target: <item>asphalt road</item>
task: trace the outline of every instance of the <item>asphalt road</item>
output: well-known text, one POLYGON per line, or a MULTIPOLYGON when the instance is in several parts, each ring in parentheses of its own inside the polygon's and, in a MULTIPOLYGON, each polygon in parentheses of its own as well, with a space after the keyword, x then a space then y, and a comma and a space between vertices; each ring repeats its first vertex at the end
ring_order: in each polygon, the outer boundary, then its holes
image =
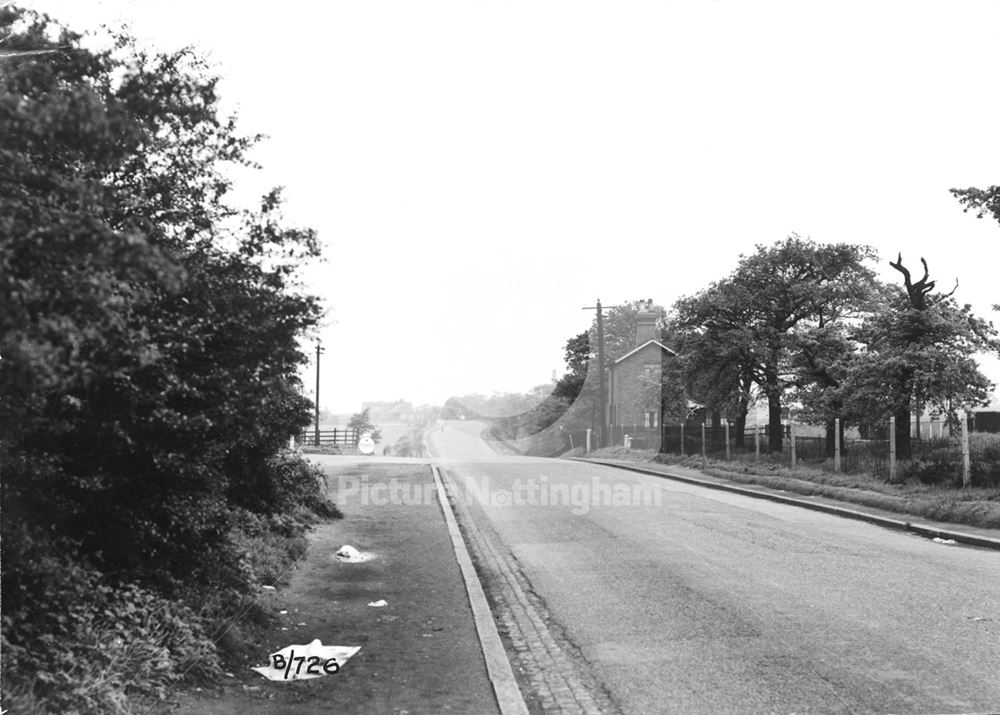
POLYGON ((426 436, 432 457, 450 472, 478 525, 493 530, 556 621, 622 711, 641 713, 1000 713, 1000 553, 951 545, 799 508, 579 462, 498 456, 479 436, 479 423, 450 421, 426 436))

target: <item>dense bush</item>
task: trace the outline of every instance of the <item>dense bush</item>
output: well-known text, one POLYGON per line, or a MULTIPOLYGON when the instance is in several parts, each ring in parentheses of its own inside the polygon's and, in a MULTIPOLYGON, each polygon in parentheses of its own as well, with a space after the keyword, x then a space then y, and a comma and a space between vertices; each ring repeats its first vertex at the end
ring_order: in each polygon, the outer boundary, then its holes
POLYGON ((4 678, 7 690, 5 704, 16 711, 87 712, 116 712, 124 710, 128 694, 159 698, 183 675, 193 679, 209 679, 219 675, 219 659, 201 619, 187 606, 134 584, 113 582, 85 563, 69 542, 56 543, 51 537, 20 527, 5 536, 3 640, 4 678))
MULTIPOLYGON (((961 452, 955 441, 946 441, 937 445, 933 444, 921 458, 904 464, 903 471, 906 478, 925 484, 959 488, 963 487, 961 452)), ((973 487, 995 488, 1000 487, 1000 435, 988 433, 970 433, 969 438, 970 466, 970 480, 973 487)))
POLYGON ((938 459, 922 459, 903 464, 903 472, 906 479, 917 481, 923 484, 953 487, 960 487, 962 483, 962 465, 952 460, 938 459))
POLYGON ((0 9, 0 137, 0 426, 1 430, 4 688, 27 710, 122 712, 127 695, 157 696, 178 677, 210 677, 219 671, 215 640, 230 627, 259 583, 276 581, 304 546, 303 535, 311 518, 336 513, 324 498, 318 472, 282 447, 310 421, 297 372, 306 360, 298 340, 320 320, 320 305, 295 282, 296 267, 319 252, 314 232, 283 226, 279 191, 270 192, 253 211, 228 206, 227 166, 252 166, 248 153, 257 139, 237 134, 234 119, 219 116, 216 82, 188 49, 167 55, 143 52, 125 35, 111 35, 106 50, 84 49, 78 36, 32 13, 6 6, 0 9))

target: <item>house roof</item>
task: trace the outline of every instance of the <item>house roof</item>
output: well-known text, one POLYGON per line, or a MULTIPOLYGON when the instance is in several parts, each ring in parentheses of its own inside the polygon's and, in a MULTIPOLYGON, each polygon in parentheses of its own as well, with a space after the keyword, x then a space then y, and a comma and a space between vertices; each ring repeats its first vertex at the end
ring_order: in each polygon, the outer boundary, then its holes
POLYGON ((654 344, 671 355, 676 356, 677 353, 671 349, 667 347, 657 340, 651 339, 633 349, 633 350, 614 361, 614 365, 622 362, 649 345, 654 344))

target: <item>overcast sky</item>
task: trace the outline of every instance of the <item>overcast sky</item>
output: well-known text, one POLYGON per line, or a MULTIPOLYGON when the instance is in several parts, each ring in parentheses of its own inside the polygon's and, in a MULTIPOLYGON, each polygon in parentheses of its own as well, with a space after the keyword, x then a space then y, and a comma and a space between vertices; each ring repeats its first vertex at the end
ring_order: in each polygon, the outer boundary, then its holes
MULTIPOLYGON (((255 156, 266 168, 243 187, 248 196, 284 184, 290 222, 317 228, 330 260, 306 276, 328 307, 321 404, 337 412, 357 412, 362 400, 397 399, 435 403, 466 392, 524 391, 561 373, 564 341, 585 329, 594 315, 582 306, 647 298, 666 306, 732 271, 740 254, 795 233, 818 241, 868 243, 881 252, 880 274, 894 282, 899 276, 886 265, 899 252, 915 272, 923 255, 944 290, 961 281, 955 297, 996 322, 1000 225, 964 214, 948 188, 1000 184, 999 2, 765 2, 734 0, 683 2, 434 1, 230 2, 175 0, 56 0, 30 3, 77 28, 124 20, 140 39, 166 50, 193 43, 216 65, 226 106, 238 109, 243 130, 271 137, 255 156)), ((987 360, 986 373, 1000 383, 1000 362, 987 360)))

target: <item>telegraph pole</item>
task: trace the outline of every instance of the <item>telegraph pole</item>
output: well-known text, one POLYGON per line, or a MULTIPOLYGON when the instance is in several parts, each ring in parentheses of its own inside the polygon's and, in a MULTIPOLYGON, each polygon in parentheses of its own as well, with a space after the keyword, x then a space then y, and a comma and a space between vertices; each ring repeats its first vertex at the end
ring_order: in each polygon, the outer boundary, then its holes
POLYGON ((598 299, 595 306, 584 307, 583 310, 596 310, 597 316, 599 379, 599 391, 600 429, 598 437, 598 445, 602 447, 607 446, 607 417, 606 404, 604 347, 603 317, 601 301, 598 299))
POLYGON ((321 341, 317 339, 316 348, 316 378, 315 401, 315 424, 314 433, 315 445, 317 448, 320 444, 320 432, 319 428, 320 412, 320 356, 325 350, 321 346, 321 341))

